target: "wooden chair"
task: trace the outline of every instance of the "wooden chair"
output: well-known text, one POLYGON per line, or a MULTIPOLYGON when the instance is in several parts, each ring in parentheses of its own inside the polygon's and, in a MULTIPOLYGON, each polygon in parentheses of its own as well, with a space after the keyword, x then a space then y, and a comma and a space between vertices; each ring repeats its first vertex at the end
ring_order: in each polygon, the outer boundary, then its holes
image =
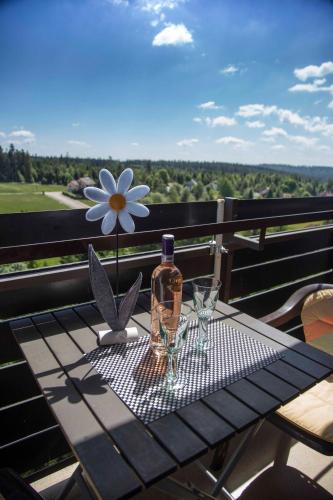
MULTIPOLYGON (((333 455, 333 384, 333 375, 331 375, 324 380, 282 407, 269 418, 271 422, 290 436, 317 451, 326 455, 333 455)), ((277 310, 259 319, 273 327, 278 327, 300 315, 305 301, 310 295, 320 290, 333 289, 333 284, 310 284, 298 290, 277 310)), ((287 460, 289 451, 284 456, 285 461, 287 460)), ((333 346, 329 349, 332 353, 333 346)))

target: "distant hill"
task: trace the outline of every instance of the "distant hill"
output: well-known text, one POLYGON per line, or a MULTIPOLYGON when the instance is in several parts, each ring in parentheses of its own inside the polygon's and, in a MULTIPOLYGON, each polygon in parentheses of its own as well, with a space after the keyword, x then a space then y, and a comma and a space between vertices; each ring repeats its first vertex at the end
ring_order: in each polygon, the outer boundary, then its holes
POLYGON ((279 171, 285 173, 300 175, 304 175, 310 177, 324 180, 333 179, 333 167, 321 166, 295 166, 279 164, 261 164, 256 166, 259 168, 274 171, 279 171))

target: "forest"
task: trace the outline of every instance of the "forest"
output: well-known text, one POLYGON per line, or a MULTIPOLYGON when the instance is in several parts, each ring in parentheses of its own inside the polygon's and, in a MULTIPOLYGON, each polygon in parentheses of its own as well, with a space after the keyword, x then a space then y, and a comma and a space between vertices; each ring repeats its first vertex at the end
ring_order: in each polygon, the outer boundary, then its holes
MULTIPOLYGON (((333 176, 325 178, 294 173, 297 167, 289 167, 293 172, 287 171, 288 166, 282 166, 282 173, 275 164, 270 170, 269 165, 261 166, 244 165, 218 162, 127 160, 122 162, 112 159, 75 158, 67 156, 51 156, 43 157, 31 155, 25 151, 15 149, 14 145, 10 145, 8 150, 0 149, 0 182, 37 183, 50 185, 54 184, 63 186, 63 191, 71 180, 86 176, 90 176, 98 185, 98 172, 103 167, 109 169, 116 178, 125 167, 131 167, 134 171, 135 184, 147 183, 150 187, 152 192, 145 198, 145 203, 181 202, 215 200, 219 197, 231 196, 248 199, 256 198, 303 197, 322 195, 333 190, 333 176)), ((325 167, 328 172, 330 167, 325 167)))

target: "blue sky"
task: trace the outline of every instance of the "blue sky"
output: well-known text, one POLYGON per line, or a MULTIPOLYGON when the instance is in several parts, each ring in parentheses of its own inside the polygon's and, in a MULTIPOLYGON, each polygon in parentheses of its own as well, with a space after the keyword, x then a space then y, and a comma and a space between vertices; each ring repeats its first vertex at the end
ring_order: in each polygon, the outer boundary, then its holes
POLYGON ((101 157, 201 160, 252 163, 276 163, 333 165, 333 3, 328 1, 287 0, 153 0, 1 0, 0 5, 0 144, 6 147, 11 142, 33 153, 101 157))

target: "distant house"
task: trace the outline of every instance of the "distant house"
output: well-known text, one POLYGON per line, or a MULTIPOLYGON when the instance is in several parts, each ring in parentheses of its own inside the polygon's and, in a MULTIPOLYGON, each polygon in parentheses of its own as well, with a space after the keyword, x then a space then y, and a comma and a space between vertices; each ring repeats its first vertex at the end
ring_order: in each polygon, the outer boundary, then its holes
POLYGON ((67 186, 67 190, 73 194, 82 196, 83 194, 83 189, 86 187, 91 187, 96 185, 96 183, 90 177, 86 176, 82 177, 77 180, 73 180, 69 182, 67 186))
POLYGON ((324 191, 319 193, 319 196, 322 197, 329 197, 333 196, 333 192, 330 190, 326 191, 324 191))

